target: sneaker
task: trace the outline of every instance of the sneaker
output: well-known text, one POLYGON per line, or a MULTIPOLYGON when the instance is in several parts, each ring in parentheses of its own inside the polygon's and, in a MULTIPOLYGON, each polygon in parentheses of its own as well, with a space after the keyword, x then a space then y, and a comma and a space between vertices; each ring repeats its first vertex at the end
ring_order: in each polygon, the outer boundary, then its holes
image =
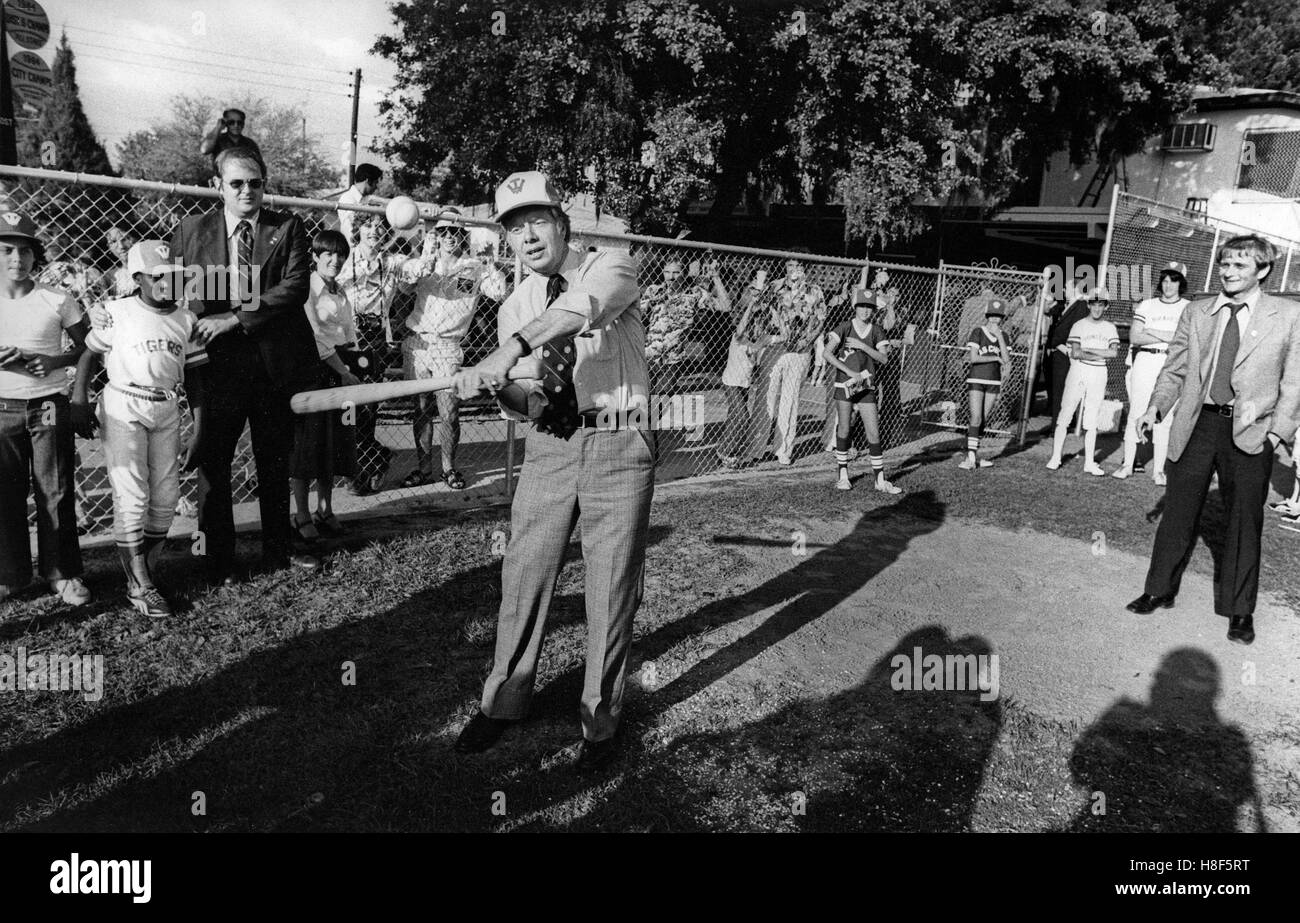
POLYGON ((1059 469, 1062 463, 1061 459, 1057 458, 1052 458, 1046 463, 1046 468, 1053 471, 1059 469))
POLYGON ((973 455, 968 454, 958 466, 961 470, 974 470, 977 466, 976 460, 973 455))
POLYGON ((777 461, 779 465, 784 466, 788 466, 792 465, 792 458, 789 456, 777 455, 777 461))
POLYGON ((1153 475, 1153 481, 1156 486, 1166 486, 1167 482, 1167 476, 1162 472, 1158 472, 1153 475))
POLYGON ((1141 462, 1136 462, 1133 467, 1134 473, 1145 473, 1145 463, 1141 462))
POLYGON ((986 459, 979 459, 978 463, 978 467, 982 469, 987 468, 993 467, 994 465, 993 461, 986 459))
POLYGON ((128 599, 132 606, 145 616, 152 618, 165 618, 172 615, 172 611, 166 600, 156 587, 150 586, 132 588, 128 595, 128 599))
POLYGON ((1289 516, 1300 515, 1300 505, 1289 498, 1284 500, 1274 502, 1269 504, 1269 509, 1274 512, 1289 516))
POLYGON ((893 484, 886 479, 882 478, 877 478, 874 488, 878 491, 893 495, 902 494, 903 489, 893 484))
POLYGON ((1289 531, 1300 532, 1300 515, 1283 515, 1279 523, 1280 527, 1289 531))
POLYGON ((841 490, 852 490, 852 484, 847 471, 840 472, 840 474, 835 485, 836 489, 841 490))
POLYGON ((1133 473, 1132 468, 1126 467, 1119 467, 1110 475, 1114 478, 1123 480, 1129 478, 1133 473))
POLYGON ((1084 471, 1088 474, 1093 476, 1104 477, 1105 473, 1101 467, 1095 463, 1086 465, 1084 471))
POLYGON ((51 588, 66 604, 73 606, 83 605, 91 601, 92 595, 80 577, 52 581, 51 588))

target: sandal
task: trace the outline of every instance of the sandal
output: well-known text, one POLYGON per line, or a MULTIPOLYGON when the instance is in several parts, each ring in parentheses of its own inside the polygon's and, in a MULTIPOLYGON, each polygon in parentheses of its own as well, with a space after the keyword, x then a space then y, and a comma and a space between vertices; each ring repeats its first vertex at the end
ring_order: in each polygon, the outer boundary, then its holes
POLYGON ((401 482, 401 487, 410 489, 426 485, 430 483, 431 475, 417 469, 409 473, 401 482))
POLYGON ((320 535, 313 522, 313 518, 309 516, 303 523, 299 521, 297 514, 291 517, 292 525, 300 540, 307 544, 313 544, 320 540, 320 535))
POLYGON ((444 473, 443 480, 451 489, 460 490, 465 488, 466 482, 463 476, 455 469, 450 469, 444 473))
POLYGON ((332 511, 327 515, 322 515, 318 512, 312 515, 313 524, 316 526, 318 532, 329 537, 336 537, 346 532, 345 528, 341 524, 336 515, 332 511))

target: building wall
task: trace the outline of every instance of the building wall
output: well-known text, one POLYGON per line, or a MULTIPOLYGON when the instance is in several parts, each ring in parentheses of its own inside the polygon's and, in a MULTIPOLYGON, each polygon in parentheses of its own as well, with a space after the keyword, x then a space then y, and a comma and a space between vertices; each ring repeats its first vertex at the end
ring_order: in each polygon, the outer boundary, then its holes
MULTIPOLYGON (((1161 136, 1149 138, 1144 151, 1126 158, 1128 192, 1180 207, 1192 197, 1210 199, 1219 193, 1218 201, 1225 202, 1245 196, 1254 201, 1259 197, 1250 191, 1235 189, 1245 131, 1259 129, 1279 129, 1300 130, 1300 112, 1284 108, 1242 108, 1193 115, 1178 121, 1215 124, 1214 150, 1200 153, 1166 153, 1160 149, 1161 136)), ((1039 204, 1043 206, 1076 206, 1097 169, 1095 161, 1078 167, 1070 164, 1067 152, 1058 152, 1051 159, 1044 173, 1039 204)), ((1113 176, 1101 191, 1098 204, 1108 203, 1117 177, 1113 176)), ((1277 201, 1279 208, 1291 204, 1277 201)))

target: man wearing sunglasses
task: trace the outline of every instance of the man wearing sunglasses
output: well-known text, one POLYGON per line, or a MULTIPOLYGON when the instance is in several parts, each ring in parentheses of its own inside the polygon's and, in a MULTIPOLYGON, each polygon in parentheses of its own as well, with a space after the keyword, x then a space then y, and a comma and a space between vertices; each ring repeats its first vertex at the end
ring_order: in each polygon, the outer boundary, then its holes
POLYGON ((231 148, 242 147, 250 150, 262 160, 260 148, 253 139, 243 134, 246 116, 242 110, 231 108, 225 110, 215 124, 205 136, 201 144, 200 152, 212 159, 214 171, 216 173, 216 159, 224 151, 231 148))
POLYGON ((208 349, 210 373, 201 443, 195 450, 200 470, 199 525, 211 579, 217 583, 233 582, 235 538, 232 510, 232 461, 246 422, 250 428, 257 473, 264 569, 272 570, 291 565, 313 569, 320 563, 312 556, 291 554, 289 463, 294 429, 289 400, 318 362, 314 338, 304 308, 309 290, 310 264, 308 239, 300 217, 262 207, 265 183, 265 166, 248 148, 233 147, 217 156, 221 205, 218 209, 184 219, 173 235, 172 252, 185 266, 186 301, 196 315, 195 338, 208 349))

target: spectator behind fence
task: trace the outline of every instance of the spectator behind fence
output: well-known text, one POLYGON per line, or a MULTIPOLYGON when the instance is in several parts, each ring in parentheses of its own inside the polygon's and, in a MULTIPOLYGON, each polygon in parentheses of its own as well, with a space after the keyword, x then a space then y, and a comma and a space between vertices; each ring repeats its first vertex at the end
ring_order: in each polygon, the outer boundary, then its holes
POLYGON ((200 146, 200 153, 210 157, 214 171, 219 177, 218 160, 220 154, 229 149, 240 148, 250 150, 263 165, 261 170, 265 173, 264 161, 258 144, 250 137, 243 133, 246 121, 246 115, 241 109, 229 108, 224 111, 215 124, 204 137, 200 146))
POLYGON ((313 374, 318 361, 312 331, 304 311, 310 283, 310 250, 301 218, 262 207, 266 176, 261 160, 243 146, 222 150, 217 159, 221 208, 183 219, 173 235, 171 253, 187 268, 187 302, 199 317, 195 330, 209 357, 208 396, 202 440, 196 448, 200 473, 199 531, 204 535, 210 580, 220 583, 234 583, 235 537, 232 503, 232 461, 245 424, 249 425, 257 474, 263 568, 274 570, 290 565, 310 569, 320 566, 316 557, 293 554, 291 540, 289 465, 294 427, 289 399, 313 374))
POLYGON ((76 363, 84 347, 87 325, 81 308, 70 295, 34 281, 46 258, 35 223, 23 213, 0 211, 0 398, 0 600, 27 586, 33 576, 27 510, 28 495, 34 495, 36 506, 37 558, 40 577, 69 605, 88 603, 91 595, 81 578, 83 569, 77 534, 74 492, 74 435, 68 396, 68 367, 76 363), (62 342, 65 331, 76 347, 64 353, 62 342))
MULTIPOLYGON (((353 307, 358 346, 371 360, 371 373, 362 380, 379 381, 392 361, 392 304, 399 291, 409 291, 414 287, 403 272, 404 256, 387 252, 391 230, 385 218, 377 214, 360 214, 354 222, 350 253, 337 277, 353 307)), ((376 440, 375 433, 379 404, 366 404, 356 408, 357 472, 350 488, 355 495, 362 496, 379 490, 389 467, 391 451, 376 440)))
POLYGON ((716 260, 710 260, 705 266, 713 292, 690 280, 681 259, 671 259, 664 265, 662 283, 649 286, 645 291, 642 302, 646 320, 646 357, 649 370, 651 393, 656 394, 670 394, 676 389, 686 355, 688 338, 700 310, 730 312, 730 298, 719 274, 719 266, 716 260))
MULTIPOLYGON (((757 276, 745 294, 748 299, 770 295, 771 317, 769 324, 775 335, 773 350, 778 354, 771 367, 765 399, 767 414, 775 426, 775 452, 779 465, 791 465, 797 434, 800 392, 809 372, 812 351, 822 334, 827 308, 822 288, 808 283, 804 266, 799 260, 787 260, 785 277, 767 286, 757 276)), ((769 434, 761 431, 757 436, 765 443, 769 434)))
MULTIPOLYGON (((314 545, 323 533, 331 538, 341 534, 343 530, 331 507, 334 477, 355 477, 357 466, 354 428, 342 420, 341 412, 320 412, 296 416, 293 453, 291 461, 292 488, 296 511, 292 523, 299 538, 309 546, 314 545), (309 489, 314 478, 317 491, 317 509, 313 514, 309 502, 309 489)), ((336 280, 351 248, 340 231, 322 229, 313 239, 311 249, 314 265, 305 312, 314 334, 319 360, 311 388, 325 388, 360 384, 360 380, 346 362, 355 353, 356 333, 353 312, 345 291, 336 280)))
POLYGON ((731 339, 727 361, 721 377, 727 408, 724 432, 717 449, 718 458, 725 467, 736 468, 753 461, 754 457, 747 449, 751 439, 750 391, 756 364, 771 340, 759 320, 756 302, 751 301, 742 313, 731 339))
MULTIPOLYGON (((405 322, 408 333, 402 344, 404 378, 423 379, 455 375, 464 361, 463 341, 471 326, 479 293, 500 302, 506 295, 506 277, 487 262, 471 254, 469 229, 450 218, 461 213, 455 208, 446 208, 435 225, 436 249, 432 255, 429 271, 416 285, 415 306, 405 322)), ((467 483, 454 462, 460 436, 458 395, 450 390, 418 395, 413 427, 418 466, 401 482, 403 487, 411 488, 427 484, 433 479, 432 437, 434 409, 439 417, 437 428, 443 480, 453 490, 463 489, 467 483)))
MULTIPOLYGON (((375 194, 384 172, 377 166, 370 163, 357 164, 354 174, 354 183, 341 194, 338 201, 340 205, 358 205, 369 204, 368 199, 375 194)), ((347 209, 338 209, 340 229, 347 241, 352 240, 354 222, 361 213, 347 209)))
POLYGON ((91 331, 79 363, 71 411, 78 436, 93 438, 95 422, 89 406, 89 385, 102 354, 109 381, 97 405, 107 472, 112 488, 114 540, 127 581, 129 602, 143 615, 158 619, 172 615, 171 606, 155 582, 156 562, 172 524, 180 490, 181 397, 187 397, 194 417, 194 445, 202 441, 204 400, 202 366, 208 361, 203 347, 194 340, 196 318, 178 303, 183 296, 182 267, 172 260, 169 246, 159 239, 134 244, 127 259, 137 287, 135 296, 111 300, 103 307, 111 323, 91 331))
POLYGON ((105 232, 105 244, 110 254, 117 264, 114 268, 105 272, 100 284, 101 294, 110 299, 125 298, 131 296, 136 290, 136 284, 127 266, 127 256, 131 249, 138 241, 139 237, 132 229, 123 224, 115 224, 105 232))

